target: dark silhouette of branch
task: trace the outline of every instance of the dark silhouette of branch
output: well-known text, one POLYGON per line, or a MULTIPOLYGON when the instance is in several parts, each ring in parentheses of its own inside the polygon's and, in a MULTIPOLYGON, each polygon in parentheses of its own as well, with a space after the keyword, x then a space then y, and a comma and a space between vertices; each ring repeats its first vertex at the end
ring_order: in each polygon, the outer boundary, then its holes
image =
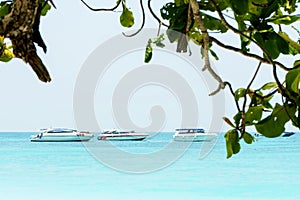
POLYGON ((118 8, 121 3, 121 0, 119 0, 115 6, 111 8, 102 8, 96 9, 91 7, 83 0, 80 1, 88 8, 93 11, 113 11, 117 8, 118 8))
MULTIPOLYGON (((233 90, 232 85, 228 82, 226 81, 224 82, 225 86, 228 86, 231 93, 234 98, 235 94, 233 90)), ((236 106, 238 111, 241 112, 240 106, 239 105, 237 101, 235 99, 236 106)))
POLYGON ((270 64, 272 64, 273 68, 273 76, 277 84, 282 95, 289 99, 290 101, 294 102, 285 91, 283 86, 281 84, 277 74, 277 70, 276 63, 275 63, 270 55, 260 44, 250 37, 232 26, 227 22, 222 13, 220 8, 217 5, 214 0, 210 0, 210 4, 215 8, 221 20, 226 27, 231 30, 235 33, 242 36, 246 38, 258 46, 262 51, 265 55, 270 64))
MULTIPOLYGON (((263 63, 272 64, 269 61, 269 60, 263 58, 255 54, 249 53, 240 49, 241 48, 237 48, 232 46, 226 45, 221 42, 215 38, 214 37, 210 37, 210 40, 220 46, 228 50, 231 50, 242 54, 248 57, 257 59, 258 60, 263 63)), ((287 71, 292 70, 290 69, 295 69, 293 68, 288 68, 286 67, 282 64, 279 62, 275 61, 273 62, 281 68, 287 71)))
POLYGON ((56 9, 56 7, 53 1, 52 0, 48 0, 45 2, 45 6, 48 2, 49 1, 50 2, 52 6, 56 9))
POLYGON ((240 139, 242 139, 245 132, 246 123, 245 120, 245 112, 247 100, 247 95, 249 90, 257 75, 262 63, 260 61, 255 72, 253 76, 246 89, 246 93, 244 95, 244 100, 242 110, 242 115, 241 117, 242 121, 240 133, 241 133, 240 139))
POLYGON ((140 4, 142 12, 142 25, 141 26, 135 33, 131 34, 128 35, 123 32, 123 35, 127 37, 132 37, 136 35, 143 29, 145 22, 145 11, 143 5, 143 0, 140 0, 140 4))
POLYGON ((162 22, 158 16, 157 18, 157 16, 154 12, 151 6, 151 0, 148 0, 148 8, 153 17, 154 17, 159 23, 160 24, 166 27, 170 27, 169 26, 162 22))
POLYGON ((22 59, 25 63, 29 63, 29 64, 40 80, 44 82, 50 82, 51 80, 50 76, 45 66, 40 58, 37 54, 35 44, 36 43, 44 49, 45 52, 46 46, 41 37, 39 31, 39 25, 41 6, 41 0, 15 0, 13 3, 11 12, 2 19, 0 21, 0 35, 10 39, 12 43, 13 51, 15 57, 22 59))
POLYGON ((207 69, 214 79, 218 81, 219 85, 217 89, 209 95, 211 96, 216 94, 217 93, 222 89, 224 89, 225 85, 221 78, 220 77, 212 68, 210 64, 209 57, 209 42, 210 42, 208 33, 203 21, 200 15, 200 11, 199 6, 196 0, 190 0, 190 6, 191 6, 194 18, 198 25, 198 28, 201 30, 203 42, 203 52, 205 64, 203 70, 205 70, 207 69))

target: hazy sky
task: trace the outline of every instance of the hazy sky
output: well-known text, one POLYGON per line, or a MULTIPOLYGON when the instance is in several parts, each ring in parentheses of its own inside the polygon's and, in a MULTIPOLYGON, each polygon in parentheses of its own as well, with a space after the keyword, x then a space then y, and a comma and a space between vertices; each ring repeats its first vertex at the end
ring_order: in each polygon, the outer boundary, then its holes
MULTIPOLYGON (((91 12, 78 0, 66 0, 64 1, 55 1, 57 9, 50 10, 47 16, 41 19, 41 33, 48 47, 47 55, 38 50, 51 75, 52 81, 46 84, 39 81, 29 66, 18 59, 14 59, 9 64, 0 63, 1 96, 0 131, 37 131, 41 128, 51 127, 65 127, 76 128, 76 124, 74 119, 73 96, 78 75, 88 57, 98 46, 123 32, 132 29, 126 29, 120 26, 119 21, 120 12, 91 12)), ((180 104, 180 100, 176 95, 176 91, 165 90, 161 85, 151 84, 147 86, 137 87, 128 101, 128 110, 131 120, 138 126, 145 127, 151 123, 150 110, 154 105, 161 105, 166 115, 163 130, 173 130, 180 127, 181 116, 184 108, 180 104)), ((101 128, 112 128, 117 126, 114 121, 116 117, 112 115, 114 107, 111 98, 115 88, 127 72, 143 65, 143 45, 139 50, 121 55, 111 63, 106 75, 99 77, 95 92, 94 101, 95 115, 101 128)), ((180 59, 175 53, 163 52, 159 55, 154 52, 152 65, 162 65, 171 67, 186 80, 194 92, 198 103, 199 125, 206 129, 221 121, 212 121, 213 101, 208 95, 210 91, 203 77, 208 74, 199 75, 201 68, 200 66, 197 73, 184 59, 180 59)), ((213 62, 224 81, 232 81, 234 89, 246 86, 255 70, 257 62, 242 58, 239 54, 217 51, 221 61, 213 62)), ((226 116, 232 117, 236 111, 231 97, 228 90, 225 90, 225 99, 220 106, 226 108, 226 116)), ((254 87, 260 87, 265 80, 272 80, 271 66, 263 66, 254 87)), ((138 28, 140 24, 140 10, 138 5, 134 5, 133 1, 128 1, 128 7, 132 8, 137 21, 133 28, 138 28)), ((145 28, 157 28, 157 22, 149 16, 148 10, 145 28)), ((110 1, 86 1, 97 7, 106 6, 110 7, 110 1)), ((163 4, 153 0, 154 7, 158 8, 163 4)), ((232 37, 223 37, 224 42, 232 42, 232 37)), ((106 55, 99 56, 99 64, 106 55)), ((148 42, 145 37, 145 47, 148 42)), ((225 125, 223 130, 229 127, 225 125)), ((85 117, 88 121, 90 116, 85 117)), ((108 48, 108 52, 112 50, 108 48)))

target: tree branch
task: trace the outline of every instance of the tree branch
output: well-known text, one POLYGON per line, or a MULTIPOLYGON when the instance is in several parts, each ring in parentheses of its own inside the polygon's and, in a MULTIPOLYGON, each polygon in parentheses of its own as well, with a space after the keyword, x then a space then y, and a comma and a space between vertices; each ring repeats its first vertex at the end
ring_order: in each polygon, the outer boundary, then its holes
POLYGON ((118 0, 116 5, 114 7, 110 8, 102 8, 96 9, 91 7, 83 0, 80 1, 88 8, 93 11, 113 11, 117 8, 118 8, 121 3, 121 0, 118 0))
MULTIPOLYGON (((233 90, 232 85, 228 82, 226 81, 224 82, 225 86, 228 86, 231 93, 233 97, 235 97, 235 94, 233 90)), ((238 112, 241 112, 240 105, 239 107, 238 100, 237 102, 234 98, 235 101, 235 102, 238 112)))
MULTIPOLYGON (((215 38, 214 37, 210 37, 210 40, 215 43, 221 47, 225 49, 234 51, 242 54, 250 58, 254 58, 263 63, 271 64, 273 64, 269 62, 269 60, 263 58, 255 54, 249 53, 238 48, 232 46, 226 45, 221 42, 215 38)), ((284 70, 288 71, 295 68, 288 68, 286 67, 282 64, 280 62, 274 61, 274 63, 284 70)))
POLYGON ((282 86, 277 74, 277 68, 275 63, 269 53, 257 42, 253 39, 237 29, 232 26, 227 22, 222 13, 220 9, 217 5, 214 0, 209 0, 211 5, 215 8, 221 20, 226 27, 231 30, 235 33, 242 36, 246 38, 255 44, 260 48, 267 58, 267 59, 271 65, 272 63, 273 69, 273 76, 279 88, 279 89, 283 96, 284 96, 293 102, 293 101, 285 91, 283 86, 282 86))
POLYGON ((162 22, 157 16, 154 12, 151 6, 151 0, 148 0, 148 8, 153 17, 160 23, 158 24, 160 24, 166 27, 170 27, 169 26, 162 22))
POLYGON ((36 49, 34 42, 36 42, 43 47, 45 51, 46 47, 39 33, 39 29, 40 11, 41 11, 40 7, 42 0, 15 0, 12 6, 12 9, 10 13, 4 17, 4 19, 0 20, 0 34, 7 38, 11 39, 14 54, 17 58, 21 58, 24 62, 29 63, 32 68, 35 72, 40 80, 44 82, 48 82, 52 80, 45 66, 42 61, 37 54, 36 49))
POLYGON ((206 28, 202 20, 200 15, 200 11, 199 6, 196 0, 190 0, 190 3, 192 10, 194 18, 197 24, 199 29, 201 30, 203 41, 203 52, 205 64, 203 70, 205 70, 207 69, 214 79, 218 81, 219 85, 216 91, 212 92, 210 95, 210 96, 214 95, 222 89, 226 88, 224 83, 217 73, 213 70, 210 64, 209 57, 209 43, 210 41, 208 33, 206 28))
POLYGON ((241 134, 240 139, 244 137, 243 136, 245 132, 245 112, 247 100, 247 94, 249 90, 257 75, 262 63, 260 61, 255 72, 253 76, 246 89, 246 92, 244 96, 244 100, 242 109, 242 113, 241 120, 242 118, 241 130, 241 134))
POLYGON ((143 5, 143 0, 140 0, 140 4, 142 12, 142 25, 141 26, 135 33, 127 35, 123 32, 123 35, 127 37, 132 37, 136 35, 143 29, 145 22, 145 13, 143 5))

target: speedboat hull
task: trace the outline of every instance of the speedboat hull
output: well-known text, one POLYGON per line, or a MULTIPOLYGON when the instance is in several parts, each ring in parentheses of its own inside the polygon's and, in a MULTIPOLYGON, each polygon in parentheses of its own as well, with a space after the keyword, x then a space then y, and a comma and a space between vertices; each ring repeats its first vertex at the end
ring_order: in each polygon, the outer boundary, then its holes
POLYGON ((173 139, 174 141, 187 142, 195 142, 210 141, 215 139, 218 135, 214 133, 205 133, 204 129, 198 128, 181 128, 174 131, 176 131, 174 135, 173 134, 173 139))
POLYGON ((96 138, 99 140, 117 141, 140 141, 145 139, 145 138, 149 135, 144 133, 126 132, 122 133, 116 132, 114 133, 106 133, 98 134, 100 135, 96 138))
POLYGON ((75 142, 88 141, 95 136, 94 135, 94 134, 87 132, 82 132, 74 130, 68 129, 48 129, 50 130, 46 130, 36 135, 32 135, 30 138, 31 142, 75 142))
POLYGON ((31 138, 31 142, 75 142, 88 141, 94 136, 43 136, 42 138, 36 137, 35 136, 31 138))
POLYGON ((202 134, 190 134, 178 135, 174 135, 173 137, 174 141, 187 142, 196 142, 209 141, 214 140, 217 136, 217 134, 210 134, 204 133, 202 134))

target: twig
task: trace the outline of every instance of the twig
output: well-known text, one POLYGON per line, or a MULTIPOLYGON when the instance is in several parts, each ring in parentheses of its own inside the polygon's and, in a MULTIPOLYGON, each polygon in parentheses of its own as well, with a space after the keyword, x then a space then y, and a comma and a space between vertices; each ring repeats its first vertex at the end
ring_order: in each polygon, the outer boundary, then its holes
POLYGON ((215 8, 221 20, 226 27, 231 30, 235 33, 244 37, 251 41, 255 44, 260 48, 267 58, 267 59, 273 67, 273 75, 276 82, 282 95, 289 99, 289 100, 293 102, 293 101, 285 91, 282 85, 281 84, 279 79, 277 75, 277 68, 275 63, 270 55, 260 44, 250 37, 232 26, 227 22, 222 13, 220 9, 217 5, 214 0, 209 0, 211 5, 215 8))
POLYGON ((242 113, 241 120, 242 118, 241 130, 241 134, 240 139, 244 137, 243 136, 245 132, 245 112, 247 100, 247 96, 248 90, 249 90, 257 75, 262 63, 260 61, 258 66, 253 76, 246 89, 246 93, 244 95, 244 100, 242 109, 242 113))
POLYGON ((220 77, 212 68, 210 64, 209 57, 209 41, 210 41, 208 33, 206 28, 202 20, 200 15, 200 11, 199 6, 196 0, 190 0, 190 4, 193 12, 194 18, 197 24, 198 24, 198 28, 201 30, 203 41, 203 47, 204 51, 203 53, 205 62, 204 69, 202 70, 206 70, 206 68, 213 77, 215 79, 218 81, 219 85, 217 89, 218 90, 216 90, 210 94, 210 96, 214 95, 222 89, 224 89, 225 85, 221 78, 220 77))
MULTIPOLYGON (((214 37, 210 37, 210 40, 220 46, 228 50, 231 50, 242 54, 248 57, 257 59, 258 60, 263 63, 272 64, 269 61, 269 60, 263 58, 255 54, 249 53, 238 48, 224 44, 215 38, 214 37)), ((280 67, 281 68, 287 71, 294 69, 296 68, 289 68, 285 67, 282 63, 275 61, 274 63, 280 67)))
POLYGON ((153 11, 152 7, 151 6, 151 0, 148 0, 148 8, 153 17, 154 17, 159 23, 160 24, 166 27, 170 27, 169 26, 162 22, 153 11))
POLYGON ((145 11, 143 5, 143 0, 140 0, 140 4, 142 12, 142 25, 141 26, 135 33, 131 34, 128 35, 123 32, 123 35, 127 37, 132 37, 136 35, 143 29, 145 22, 145 11))
POLYGON ((117 8, 118 8, 121 2, 121 0, 119 0, 115 6, 111 8, 102 8, 96 9, 91 7, 83 0, 80 1, 88 8, 93 11, 113 11, 117 8))
MULTIPOLYGON (((235 94, 232 87, 230 83, 226 81, 225 83, 224 81, 225 86, 228 86, 231 93, 233 97, 235 97, 235 94)), ((239 107, 238 100, 237 102, 234 98, 235 101, 235 102, 238 112, 241 112, 240 105, 239 107)))

